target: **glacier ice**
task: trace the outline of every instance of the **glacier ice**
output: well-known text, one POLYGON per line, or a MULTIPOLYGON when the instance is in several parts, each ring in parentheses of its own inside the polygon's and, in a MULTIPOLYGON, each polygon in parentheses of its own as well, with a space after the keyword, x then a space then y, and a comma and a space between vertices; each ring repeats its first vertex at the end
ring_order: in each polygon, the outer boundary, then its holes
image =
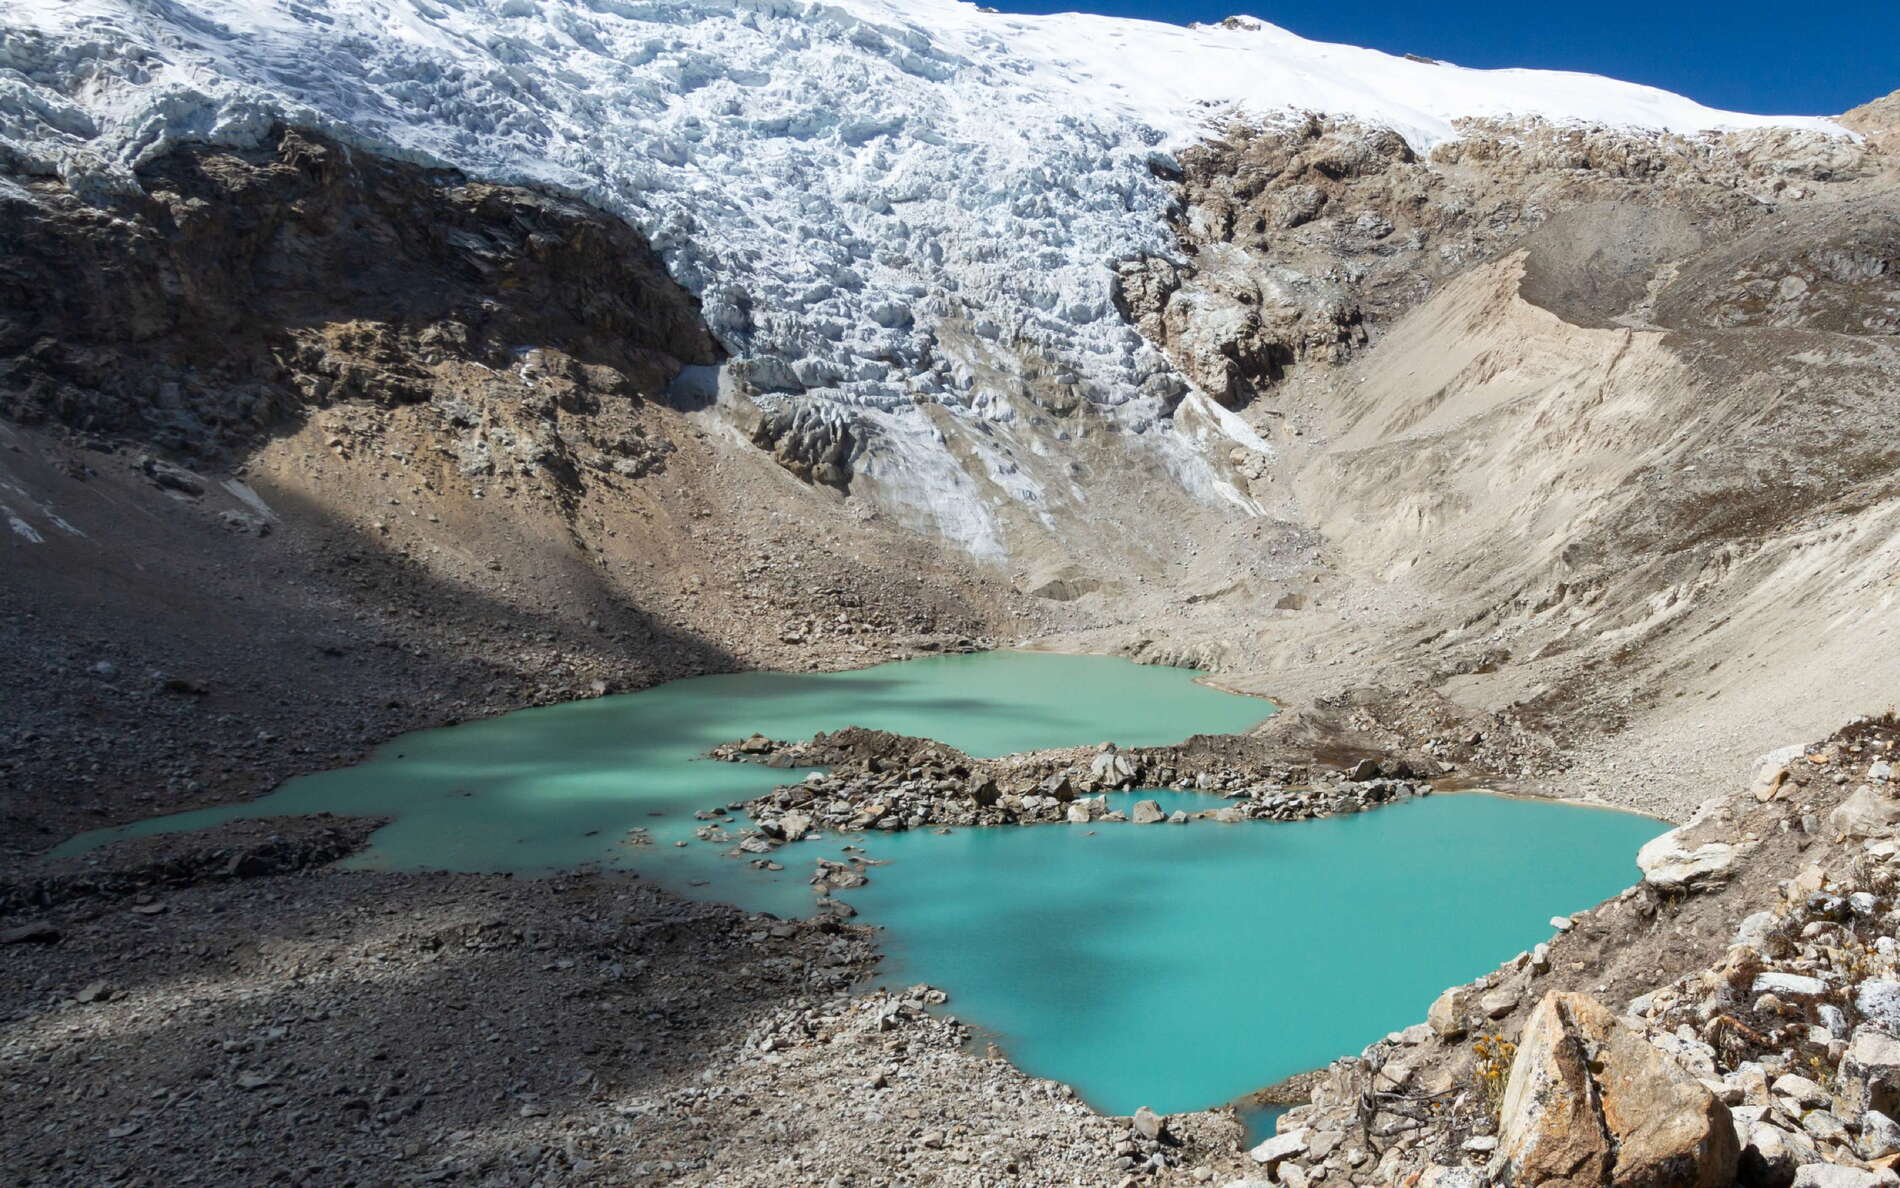
MULTIPOLYGON (((1005 378, 1011 357, 1138 429, 1157 429, 1157 400, 1187 391, 1164 358, 1117 315, 1110 291, 1115 260, 1175 252, 1165 217, 1172 195, 1159 167, 1212 123, 1242 111, 1266 120, 1302 108, 1393 126, 1420 148, 1451 135, 1454 117, 1512 114, 1688 131, 1781 122, 1708 110, 1676 95, 1592 76, 1533 71, 1475 71, 1305 40, 1257 20, 1191 28, 1080 15, 1033 17, 988 13, 956 0, 275 0, 12 0, 0 33, 0 165, 61 175, 82 193, 124 190, 139 163, 182 141, 252 146, 278 118, 310 124, 348 141, 496 180, 558 187, 623 215, 647 234, 679 280, 701 296, 708 321, 764 401, 831 401, 910 441, 866 462, 888 487, 904 465, 917 470, 916 506, 940 509, 938 528, 979 554, 1003 551, 970 478, 921 459, 931 434, 920 400, 978 419, 1016 416, 1005 378)), ((1208 431, 1246 428, 1208 413, 1193 433, 1158 434, 1196 488, 1227 497, 1187 456, 1208 431)), ((1033 482, 990 458, 984 482, 1034 502, 1033 482)))

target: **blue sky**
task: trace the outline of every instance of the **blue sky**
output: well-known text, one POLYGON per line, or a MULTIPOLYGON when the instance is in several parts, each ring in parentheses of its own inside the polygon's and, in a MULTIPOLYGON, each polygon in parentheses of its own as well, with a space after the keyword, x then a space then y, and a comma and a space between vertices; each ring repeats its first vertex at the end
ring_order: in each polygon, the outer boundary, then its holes
POLYGON ((1543 4, 1502 5, 1489 0, 1274 0, 1153 0, 980 0, 1002 10, 1019 12, 1086 11, 1175 22, 1212 21, 1241 11, 1311 38, 1416 53, 1474 67, 1525 66, 1588 71, 1677 91, 1712 107, 1767 114, 1833 114, 1900 88, 1900 0, 1828 0, 1822 3, 1689 0, 1547 0, 1543 4))

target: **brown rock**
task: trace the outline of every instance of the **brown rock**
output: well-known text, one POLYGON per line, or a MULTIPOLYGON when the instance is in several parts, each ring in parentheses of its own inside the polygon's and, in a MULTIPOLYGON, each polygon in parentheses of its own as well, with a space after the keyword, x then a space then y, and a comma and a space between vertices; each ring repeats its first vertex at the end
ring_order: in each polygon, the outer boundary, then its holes
POLYGON ((1591 996, 1576 993, 1552 992, 1539 1003, 1526 1024, 1504 1101, 1500 1126, 1501 1150, 1517 1188, 1603 1186, 1615 1188, 1711 1188, 1733 1182, 1739 1149, 1729 1112, 1704 1086, 1591 996))

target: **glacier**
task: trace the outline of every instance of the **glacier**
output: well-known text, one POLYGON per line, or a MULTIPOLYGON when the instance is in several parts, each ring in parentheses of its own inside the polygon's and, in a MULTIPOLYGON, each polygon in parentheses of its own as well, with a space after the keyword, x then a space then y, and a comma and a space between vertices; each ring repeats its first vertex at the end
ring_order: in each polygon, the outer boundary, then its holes
POLYGON ((1177 254, 1168 224, 1170 155, 1224 122, 1317 111, 1395 128, 1420 151, 1453 135, 1460 116, 1532 117, 1684 132, 1785 124, 1838 132, 1826 121, 1718 112, 1662 91, 1587 75, 1526 70, 1477 71, 1307 40, 1250 17, 1192 28, 1076 14, 1041 17, 998 14, 952 0, 292 0, 12 0, 0 30, 0 167, 63 177, 78 193, 104 196, 134 186, 138 164, 183 141, 252 148, 277 120, 313 125, 350 143, 500 182, 538 184, 576 195, 625 217, 649 237, 735 358, 728 368, 763 403, 818 402, 866 427, 853 466, 908 516, 981 557, 1008 553, 988 503, 1082 499, 1014 462, 1034 451, 1010 440, 1024 373, 1148 441, 1194 498, 1252 509, 1203 459, 1212 448, 1272 448, 1201 400, 1190 430, 1169 415, 1192 388, 1115 310, 1111 282, 1117 259, 1177 254), (981 447, 981 476, 944 460, 928 404, 1003 430, 981 447))

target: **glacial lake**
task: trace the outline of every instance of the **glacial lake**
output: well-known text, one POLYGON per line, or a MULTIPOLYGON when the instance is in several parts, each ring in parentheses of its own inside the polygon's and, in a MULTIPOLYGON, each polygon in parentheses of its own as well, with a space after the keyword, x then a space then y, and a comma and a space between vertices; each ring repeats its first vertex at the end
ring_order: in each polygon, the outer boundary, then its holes
MULTIPOLYGON (((852 842, 880 860, 865 887, 842 893, 865 922, 884 926, 888 983, 931 982, 951 994, 950 1010, 995 1039, 1021 1068, 1071 1084, 1097 1109, 1125 1115, 1144 1103, 1164 1112, 1211 1106, 1329 1060, 1422 1017, 1433 996, 1547 937, 1549 916, 1590 906, 1632 882, 1636 849, 1669 826, 1649 818, 1554 803, 1446 794, 1350 817, 1288 824, 1064 825, 828 837, 780 848, 781 873, 754 870, 724 843, 697 841, 695 811, 755 796, 800 773, 704 759, 708 748, 755 733, 794 740, 853 724, 936 739, 980 757, 1110 740, 1131 747, 1248 729, 1272 713, 1272 704, 1199 685, 1191 672, 1102 657, 1000 652, 919 659, 841 674, 740 673, 682 680, 642 692, 541 708, 395 739, 358 766, 298 778, 256 801, 157 818, 73 838, 56 852, 73 853, 125 836, 196 829, 234 819, 324 812, 392 817, 349 867, 539 873, 585 866, 625 867, 681 893, 789 916, 810 911, 812 862, 852 842)), ((1152 792, 1167 808, 1215 808, 1223 802, 1194 793, 1152 792)))

